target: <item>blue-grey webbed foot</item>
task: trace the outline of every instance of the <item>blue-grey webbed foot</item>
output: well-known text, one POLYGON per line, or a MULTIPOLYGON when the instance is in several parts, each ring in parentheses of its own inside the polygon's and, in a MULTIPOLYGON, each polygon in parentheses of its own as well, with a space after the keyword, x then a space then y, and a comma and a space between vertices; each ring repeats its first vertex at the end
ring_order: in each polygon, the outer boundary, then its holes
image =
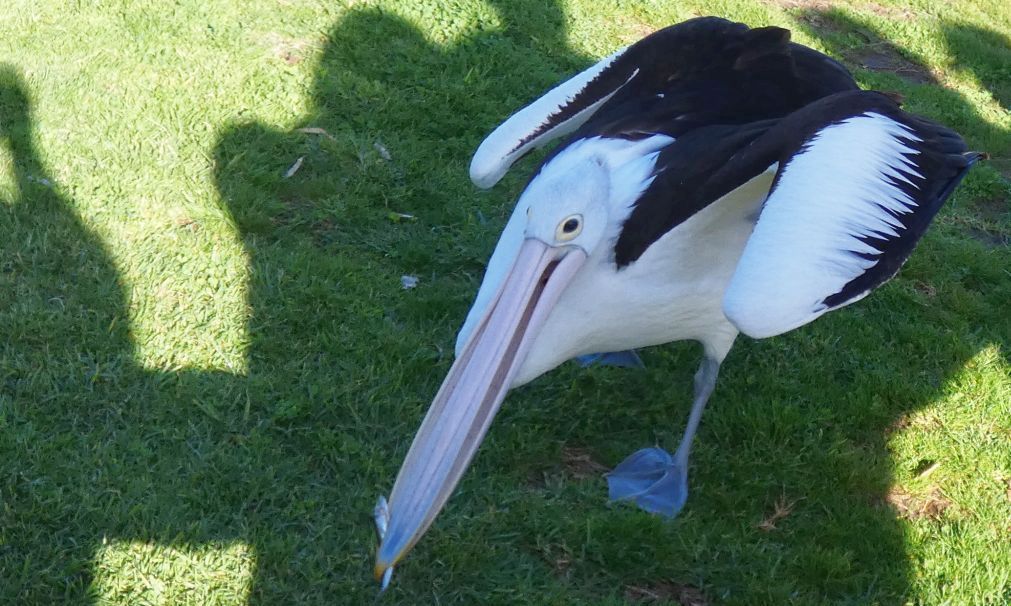
POLYGON ((673 457, 664 450, 656 447, 639 450, 620 463, 607 477, 609 488, 609 496, 612 501, 633 500, 641 509, 671 518, 675 517, 682 509, 688 497, 687 466, 692 443, 700 422, 703 410, 714 388, 721 361, 732 342, 732 337, 717 355, 706 355, 695 376, 695 395, 687 425, 676 453, 673 457))
POLYGON ((687 464, 678 462, 668 453, 660 448, 653 447, 639 450, 628 457, 606 476, 609 487, 609 497, 612 501, 633 500, 642 510, 672 518, 680 512, 686 502, 688 493, 687 478, 687 464))
POLYGON ((644 364, 634 350, 625 350, 627 351, 589 354, 575 358, 578 363, 584 368, 592 365, 611 366, 626 368, 645 368, 644 364))

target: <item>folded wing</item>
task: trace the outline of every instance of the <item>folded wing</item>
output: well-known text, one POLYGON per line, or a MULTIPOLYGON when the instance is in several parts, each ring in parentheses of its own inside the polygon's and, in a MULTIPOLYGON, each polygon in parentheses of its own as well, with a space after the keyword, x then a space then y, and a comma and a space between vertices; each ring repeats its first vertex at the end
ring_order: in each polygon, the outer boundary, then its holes
POLYGON ((980 154, 968 152, 961 138, 948 129, 902 111, 892 99, 879 93, 863 91, 832 95, 789 116, 753 144, 758 153, 776 147, 779 171, 724 297, 724 314, 744 333, 756 338, 774 336, 805 324, 827 312, 860 299, 895 275, 945 200, 980 154))
POLYGON ((636 138, 662 133, 675 137, 688 130, 710 124, 741 124, 764 118, 780 117, 826 94, 857 88, 844 67, 822 54, 789 42, 790 31, 775 27, 749 29, 746 25, 712 17, 694 19, 665 28, 607 57, 548 92, 507 119, 482 142, 471 161, 470 177, 481 188, 492 187, 518 159, 531 150, 585 127, 582 137, 597 136, 636 138))
POLYGON ((637 70, 626 65, 615 66, 615 62, 626 50, 621 49, 551 90, 529 105, 515 113, 493 131, 481 144, 472 159, 470 174, 472 181, 481 188, 489 188, 499 181, 513 163, 529 151, 576 130, 602 105, 636 74, 637 70))

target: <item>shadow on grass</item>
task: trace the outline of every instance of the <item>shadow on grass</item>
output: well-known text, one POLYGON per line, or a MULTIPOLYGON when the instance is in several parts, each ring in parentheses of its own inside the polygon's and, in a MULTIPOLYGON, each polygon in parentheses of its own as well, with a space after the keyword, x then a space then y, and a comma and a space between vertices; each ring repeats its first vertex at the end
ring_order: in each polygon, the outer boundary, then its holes
MULTIPOLYGON (((493 194, 476 196, 466 177, 466 162, 480 137, 511 111, 590 59, 568 49, 562 12, 553 2, 495 2, 504 30, 474 33, 449 47, 434 46, 407 22, 369 8, 351 13, 329 31, 305 125, 325 132, 281 132, 256 123, 232 125, 222 133, 214 155, 221 200, 234 219, 250 258, 248 375, 193 371, 153 372, 135 366, 126 313, 126 289, 99 238, 79 222, 72 201, 52 181, 34 148, 29 98, 15 73, 0 73, 0 132, 13 160, 18 191, 0 210, 0 318, 11 337, 1 342, 0 442, 5 472, 0 479, 0 596, 14 603, 85 603, 98 597, 105 567, 121 566, 109 544, 137 541, 179 550, 244 542, 256 557, 249 603, 368 603, 375 593, 369 575, 374 541, 368 515, 377 493, 386 490, 449 361, 452 340, 522 176, 511 178, 493 194), (398 279, 418 273, 421 286, 404 292, 398 279), (303 164, 289 179, 283 176, 298 157, 303 164)), ((885 435, 912 412, 937 398, 941 387, 989 338, 974 325, 985 309, 953 314, 915 289, 895 288, 790 338, 742 346, 732 355, 700 436, 692 497, 684 517, 670 525, 631 510, 603 508, 604 484, 565 477, 558 488, 533 487, 524 482, 568 441, 612 462, 643 444, 661 424, 676 434, 686 412, 694 355, 679 347, 649 353, 650 371, 639 376, 565 368, 514 395, 463 489, 414 555, 386 600, 390 603, 472 603, 482 601, 590 603, 665 579, 700 586, 725 602, 845 601, 895 603, 910 590, 904 536, 885 500, 893 476, 885 435), (767 533, 754 528, 781 492, 800 500, 784 533, 767 533), (812 380, 831 382, 840 399, 818 400, 809 391, 812 380), (626 401, 631 394, 651 399, 640 412, 593 404, 626 401), (909 314, 891 324, 875 315, 906 308, 909 314)), ((955 243, 941 241, 914 255, 912 277, 946 292, 980 292, 994 270, 955 243), (958 273, 933 258, 951 254, 967 258, 958 273)))
MULTIPOLYGON (((898 91, 906 97, 908 110, 929 115, 963 134, 973 148, 985 150, 997 158, 1011 156, 1011 132, 979 113, 973 104, 960 93, 944 87, 920 58, 888 41, 888 36, 880 27, 880 20, 854 14, 838 9, 802 9, 791 12, 801 29, 822 41, 830 54, 840 60, 871 86, 898 91)), ((1000 33, 970 23, 941 22, 941 30, 950 58, 949 68, 953 71, 969 71, 1007 112, 1011 109, 1011 39, 1000 33)))

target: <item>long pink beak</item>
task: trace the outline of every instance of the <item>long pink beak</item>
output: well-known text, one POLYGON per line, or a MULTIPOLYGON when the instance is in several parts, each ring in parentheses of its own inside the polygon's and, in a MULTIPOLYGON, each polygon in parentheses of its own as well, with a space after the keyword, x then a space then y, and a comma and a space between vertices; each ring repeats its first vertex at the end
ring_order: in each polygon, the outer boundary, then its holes
POLYGON ((541 326, 560 295, 587 256, 580 248, 552 248, 538 240, 528 239, 522 244, 514 264, 448 373, 415 438, 397 477, 389 503, 389 522, 377 554, 375 572, 377 580, 406 554, 427 530, 453 491, 476 452, 541 326))

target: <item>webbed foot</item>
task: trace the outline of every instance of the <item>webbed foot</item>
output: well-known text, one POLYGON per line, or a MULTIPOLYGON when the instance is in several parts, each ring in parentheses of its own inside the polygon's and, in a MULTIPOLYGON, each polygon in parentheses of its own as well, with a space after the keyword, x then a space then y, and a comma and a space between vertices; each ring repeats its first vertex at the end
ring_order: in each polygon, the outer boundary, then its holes
POLYGON ((652 447, 639 450, 628 457, 606 476, 609 487, 609 497, 612 501, 633 500, 643 510, 670 518, 676 517, 683 507, 688 497, 687 472, 687 465, 676 462, 672 456, 661 448, 652 447))

